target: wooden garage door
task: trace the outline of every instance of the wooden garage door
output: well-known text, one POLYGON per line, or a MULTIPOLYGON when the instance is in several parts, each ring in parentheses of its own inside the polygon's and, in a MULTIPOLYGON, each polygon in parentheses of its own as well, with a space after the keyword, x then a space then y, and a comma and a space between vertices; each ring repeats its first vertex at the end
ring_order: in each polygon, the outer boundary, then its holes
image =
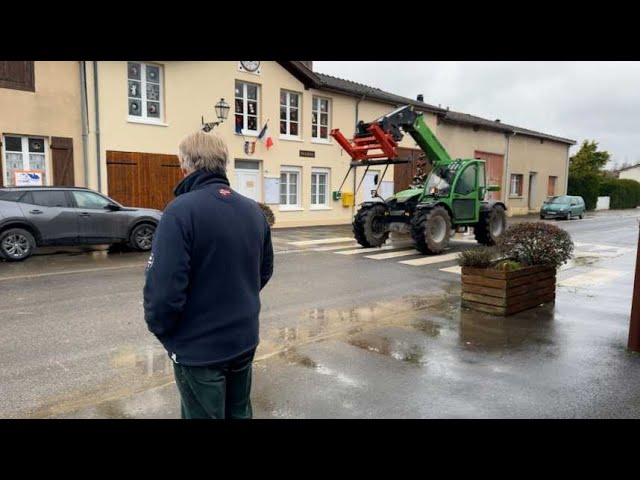
MULTIPOLYGON (((399 158, 411 159, 411 163, 399 164, 394 164, 394 191, 397 192, 408 189, 411 184, 417 168, 417 162, 419 158, 423 153, 421 149, 398 148, 399 158)), ((427 174, 431 171, 431 166, 428 160, 424 169, 427 174)))
POLYGON ((126 206, 150 208, 161 210, 174 198, 173 191, 182 178, 177 157, 173 155, 155 154, 135 152, 127 152, 107 151, 107 167, 109 196, 126 206))
POLYGON ((486 176, 488 185, 499 185, 502 189, 497 192, 489 192, 486 198, 497 201, 505 198, 503 190, 504 186, 502 182, 503 175, 504 155, 478 151, 475 151, 474 158, 485 160, 486 164, 486 176))

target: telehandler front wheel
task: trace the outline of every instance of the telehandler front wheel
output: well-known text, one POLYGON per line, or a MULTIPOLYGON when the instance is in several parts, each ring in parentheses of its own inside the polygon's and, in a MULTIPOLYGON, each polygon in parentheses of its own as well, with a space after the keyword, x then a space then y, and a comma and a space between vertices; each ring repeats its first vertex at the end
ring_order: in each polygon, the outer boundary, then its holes
POLYGON ((386 227, 387 223, 385 218, 386 208, 383 204, 376 205, 366 205, 360 208, 353 220, 353 230, 354 236, 357 242, 364 247, 368 248, 373 247, 381 247, 387 240, 389 236, 389 232, 386 227))
POLYGON ((442 207, 434 207, 436 208, 418 210, 412 219, 411 226, 411 232, 416 249, 424 254, 438 254, 447 248, 450 239, 451 223, 450 217, 446 209, 442 207))

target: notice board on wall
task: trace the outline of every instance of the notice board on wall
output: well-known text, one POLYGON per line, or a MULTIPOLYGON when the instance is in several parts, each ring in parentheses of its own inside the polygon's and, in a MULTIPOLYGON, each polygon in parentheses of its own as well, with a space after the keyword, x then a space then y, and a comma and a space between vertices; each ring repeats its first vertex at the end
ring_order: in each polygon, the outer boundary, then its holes
POLYGON ((264 179, 265 193, 264 191, 265 204, 279 204, 280 202, 279 198, 280 184, 280 178, 276 177, 270 178, 268 177, 264 179))

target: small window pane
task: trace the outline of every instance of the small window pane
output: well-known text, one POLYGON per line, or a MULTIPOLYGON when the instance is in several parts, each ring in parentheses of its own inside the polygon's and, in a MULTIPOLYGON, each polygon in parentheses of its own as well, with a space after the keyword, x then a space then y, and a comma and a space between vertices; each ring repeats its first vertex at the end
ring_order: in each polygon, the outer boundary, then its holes
POLYGON ((253 85, 247 85, 247 98, 253 100, 257 100, 257 86, 253 85))
POLYGON ((249 101, 247 104, 248 114, 251 115, 257 115, 257 103, 252 101, 249 101))
POLYGON ((320 116, 320 124, 323 126, 327 126, 328 124, 328 114, 322 113, 320 116))
POLYGON ((280 124, 280 134, 285 134, 287 133, 286 128, 286 121, 281 121, 280 124))
POLYGON ((239 129, 243 129, 244 127, 243 120, 243 116, 241 115, 237 115, 235 116, 236 126, 236 131, 239 129))
POLYGON ((286 92, 281 92, 280 95, 280 104, 286 106, 287 101, 286 100, 286 92))
POLYGON ((157 102, 148 102, 147 105, 147 113, 148 117, 155 118, 159 118, 160 114, 160 104, 157 102))
POLYGON ((141 72, 140 63, 128 62, 128 78, 138 80, 142 79, 141 78, 140 74, 141 72))
POLYGON ((298 109, 291 108, 290 113, 290 120, 293 121, 297 122, 298 120, 298 109))
POLYGON ((28 140, 28 144, 29 152, 36 153, 44 153, 44 141, 43 139, 35 138, 29 138, 28 140))
POLYGON ((319 110, 318 109, 319 100, 318 97, 313 97, 313 104, 312 108, 315 110, 319 110))
POLYGON ((5 137, 5 147, 7 151, 20 152, 22 151, 22 138, 18 137, 7 137, 9 136, 5 137))
POLYGON ((320 104, 321 106, 321 111, 323 112, 327 112, 328 110, 328 100, 321 100, 320 104))
POLYGON ((317 124, 317 115, 314 111, 312 114, 312 124, 317 124))
POLYGON ((290 125, 290 135, 297 136, 298 134, 298 123, 292 122, 290 125))
POLYGON ((317 139, 318 127, 315 125, 313 125, 312 128, 312 137, 316 137, 317 139))
POLYGON ((328 177, 324 174, 322 174, 318 176, 319 182, 320 185, 323 186, 326 184, 326 177, 328 177))
POLYGON ((146 80, 149 82, 155 82, 155 83, 159 82, 159 67, 155 66, 147 65, 146 76, 146 80))
POLYGON ((235 96, 241 98, 243 98, 243 84, 240 82, 236 81, 235 84, 235 96))
POLYGON ((248 120, 248 130, 257 131, 257 121, 256 117, 249 117, 248 120))
POLYGON ((319 195, 319 199, 318 203, 321 204, 325 204, 326 202, 326 197, 324 192, 322 190, 321 193, 319 195))
POLYGON ((328 139, 328 131, 327 127, 321 127, 320 130, 320 138, 328 139))
POLYGON ((235 102, 235 112, 238 113, 243 113, 244 111, 244 103, 242 99, 236 99, 235 102))
POLYGON ((136 116, 142 116, 142 111, 141 113, 142 107, 141 100, 129 99, 129 115, 136 116))
POLYGON ((32 170, 40 170, 44 171, 45 169, 45 156, 42 154, 30 154, 29 157, 29 169, 32 170))
POLYGON ((287 116, 286 115, 286 108, 285 106, 281 106, 280 109, 280 119, 282 120, 286 120, 287 116))
POLYGON ((160 85, 158 84, 147 84, 147 98, 148 100, 157 101, 160 99, 160 85))
POLYGON ((137 98, 141 98, 141 91, 140 82, 136 81, 131 81, 131 79, 128 83, 128 96, 130 97, 137 98))
POLYGON ((289 103, 291 107, 298 107, 298 95, 296 94, 290 94, 290 98, 289 103))

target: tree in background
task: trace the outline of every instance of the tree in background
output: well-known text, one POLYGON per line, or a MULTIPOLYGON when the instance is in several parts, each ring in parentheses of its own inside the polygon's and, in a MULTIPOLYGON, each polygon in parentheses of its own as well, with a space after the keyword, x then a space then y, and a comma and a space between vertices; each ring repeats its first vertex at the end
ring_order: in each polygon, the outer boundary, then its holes
POLYGON ((585 140, 577 153, 570 158, 569 172, 572 174, 582 175, 583 174, 600 173, 605 166, 610 161, 611 157, 608 151, 598 151, 598 143, 594 141, 589 141, 585 140))

